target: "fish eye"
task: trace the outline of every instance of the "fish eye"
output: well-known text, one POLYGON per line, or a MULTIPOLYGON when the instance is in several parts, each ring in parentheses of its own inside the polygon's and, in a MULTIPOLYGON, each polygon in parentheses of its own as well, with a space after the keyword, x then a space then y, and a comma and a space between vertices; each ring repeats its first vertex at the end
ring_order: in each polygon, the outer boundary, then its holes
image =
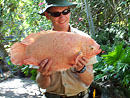
POLYGON ((94 49, 94 47, 90 45, 91 46, 89 46, 92 51, 94 49))

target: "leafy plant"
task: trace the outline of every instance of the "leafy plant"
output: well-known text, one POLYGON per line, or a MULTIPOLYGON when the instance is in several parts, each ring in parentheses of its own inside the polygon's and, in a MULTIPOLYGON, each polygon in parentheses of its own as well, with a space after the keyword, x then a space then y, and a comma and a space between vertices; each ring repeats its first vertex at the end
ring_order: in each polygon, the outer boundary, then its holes
POLYGON ((31 70, 30 65, 23 65, 23 67, 22 69, 21 67, 22 73, 23 71, 26 76, 30 76, 31 80, 35 80, 36 79, 37 71, 36 69, 32 69, 31 70))
POLYGON ((37 70, 36 69, 32 69, 31 72, 31 78, 32 80, 36 80, 37 72, 37 70))
POLYGON ((29 65, 22 65, 21 71, 26 75, 24 76, 29 76, 30 72, 30 70, 29 65))
POLYGON ((95 65, 94 69, 95 71, 95 81, 106 81, 110 80, 112 81, 116 81, 116 83, 121 85, 130 89, 130 76, 129 78, 130 70, 130 47, 128 46, 125 47, 123 44, 118 44, 120 45, 115 46, 115 49, 107 54, 100 56, 102 57, 98 57, 99 59, 99 63, 95 65))
POLYGON ((35 80, 36 79, 37 71, 38 70, 30 68, 30 65, 24 65, 20 66, 12 64, 12 63, 9 56, 7 57, 6 58, 6 62, 8 65, 10 71, 14 74, 15 74, 19 71, 23 73, 25 76, 29 77, 33 80, 35 80))
POLYGON ((112 64, 116 66, 119 61, 122 63, 125 63, 130 64, 130 47, 128 46, 125 48, 123 48, 123 44, 118 45, 116 46, 114 51, 110 52, 106 55, 102 55, 103 59, 107 62, 108 65, 112 65, 112 64))

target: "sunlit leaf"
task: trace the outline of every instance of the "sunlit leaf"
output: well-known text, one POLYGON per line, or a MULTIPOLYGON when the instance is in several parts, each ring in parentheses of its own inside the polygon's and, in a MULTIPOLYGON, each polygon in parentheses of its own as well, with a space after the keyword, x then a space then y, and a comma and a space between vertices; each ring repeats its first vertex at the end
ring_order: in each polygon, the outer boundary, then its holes
POLYGON ((113 65, 111 64, 115 65, 120 58, 122 54, 123 56, 124 54, 123 45, 121 44, 116 46, 114 51, 110 52, 106 55, 102 55, 103 59, 110 65, 113 65))

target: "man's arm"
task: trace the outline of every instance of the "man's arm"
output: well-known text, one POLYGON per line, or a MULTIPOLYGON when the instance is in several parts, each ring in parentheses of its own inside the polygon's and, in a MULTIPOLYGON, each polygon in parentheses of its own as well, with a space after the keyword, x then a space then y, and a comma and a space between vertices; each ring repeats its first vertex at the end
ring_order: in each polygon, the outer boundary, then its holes
POLYGON ((82 53, 79 53, 76 59, 75 69, 76 71, 81 71, 79 70, 83 69, 84 66, 86 66, 86 69, 83 73, 79 73, 77 72, 77 75, 80 77, 81 81, 87 85, 90 85, 92 82, 94 77, 93 70, 93 64, 89 65, 85 65, 88 63, 88 59, 84 57, 83 57, 82 53))
POLYGON ((93 65, 90 65, 86 66, 86 71, 82 73, 78 73, 76 74, 80 77, 81 81, 87 85, 90 85, 93 81, 94 76, 93 71, 93 65))

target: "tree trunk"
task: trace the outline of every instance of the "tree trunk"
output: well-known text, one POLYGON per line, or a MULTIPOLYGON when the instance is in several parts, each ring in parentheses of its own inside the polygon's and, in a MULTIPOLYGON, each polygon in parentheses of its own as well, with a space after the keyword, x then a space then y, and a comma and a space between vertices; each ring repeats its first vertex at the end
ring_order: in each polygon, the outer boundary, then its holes
POLYGON ((95 29, 92 17, 89 5, 88 4, 88 0, 84 0, 85 3, 86 13, 89 25, 90 35, 96 36, 95 35, 95 29))

